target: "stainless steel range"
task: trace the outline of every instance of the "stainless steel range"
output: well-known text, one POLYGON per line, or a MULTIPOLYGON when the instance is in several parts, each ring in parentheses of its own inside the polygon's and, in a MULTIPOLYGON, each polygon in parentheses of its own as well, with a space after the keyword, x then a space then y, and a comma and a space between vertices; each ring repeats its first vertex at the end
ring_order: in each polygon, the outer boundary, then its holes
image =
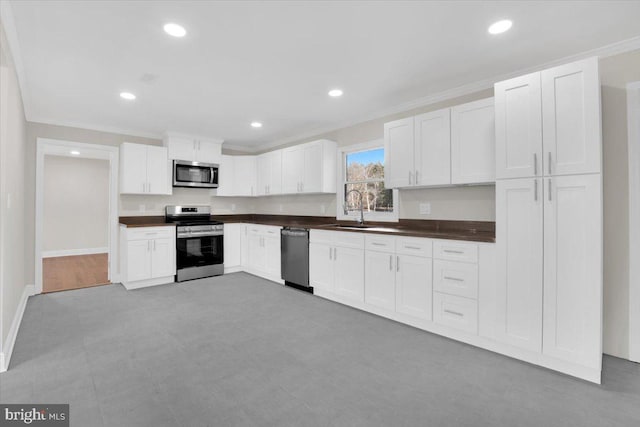
POLYGON ((224 227, 222 223, 210 220, 210 206, 166 206, 165 211, 165 222, 170 223, 175 223, 177 227, 176 251, 177 255, 177 270, 176 281, 179 282, 224 274, 224 256, 223 249, 224 227))

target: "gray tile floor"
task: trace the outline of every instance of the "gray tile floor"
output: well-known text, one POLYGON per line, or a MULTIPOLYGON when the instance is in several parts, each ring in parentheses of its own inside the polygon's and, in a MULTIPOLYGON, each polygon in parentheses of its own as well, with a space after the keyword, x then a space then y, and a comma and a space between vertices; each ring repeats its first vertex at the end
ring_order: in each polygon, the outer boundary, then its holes
POLYGON ((8 373, 0 374, 0 401, 4 403, 71 403, 71 425, 79 427, 102 426, 446 426, 640 426, 640 365, 606 356, 603 386, 598 386, 450 340, 290 289, 243 273, 214 278, 131 291, 115 285, 30 297, 8 373))

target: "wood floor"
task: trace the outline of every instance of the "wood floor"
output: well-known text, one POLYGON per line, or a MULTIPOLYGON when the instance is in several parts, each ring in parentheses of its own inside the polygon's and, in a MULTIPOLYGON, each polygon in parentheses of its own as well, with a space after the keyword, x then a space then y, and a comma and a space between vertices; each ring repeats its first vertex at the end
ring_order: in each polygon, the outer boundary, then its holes
POLYGON ((98 254, 45 258, 43 260, 43 292, 47 293, 109 284, 108 275, 108 253, 98 254))

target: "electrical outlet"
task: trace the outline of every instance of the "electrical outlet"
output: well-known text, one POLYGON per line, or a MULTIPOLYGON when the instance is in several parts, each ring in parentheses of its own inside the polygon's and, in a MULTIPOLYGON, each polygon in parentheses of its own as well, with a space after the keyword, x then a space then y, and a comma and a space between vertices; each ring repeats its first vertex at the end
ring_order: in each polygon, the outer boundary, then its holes
POLYGON ((431 213, 431 204, 429 203, 420 203, 419 206, 419 210, 420 214, 425 215, 430 215, 431 213))

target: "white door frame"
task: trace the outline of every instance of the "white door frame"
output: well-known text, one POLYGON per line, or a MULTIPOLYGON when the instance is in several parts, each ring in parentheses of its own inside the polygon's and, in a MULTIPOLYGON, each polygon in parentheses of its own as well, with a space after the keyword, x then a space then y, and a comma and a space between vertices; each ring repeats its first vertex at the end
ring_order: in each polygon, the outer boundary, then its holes
POLYGON ((118 147, 41 138, 37 138, 36 172, 35 241, 35 293, 42 293, 43 284, 42 269, 42 258, 44 187, 44 167, 45 155, 51 155, 92 159, 101 159, 109 161, 110 166, 109 183, 109 226, 108 241, 109 255, 108 276, 109 280, 114 281, 116 277, 118 254, 118 185, 119 151, 118 147), (75 155, 70 154, 74 150, 81 154, 75 155))
POLYGON ((629 175, 629 359, 636 362, 640 362, 640 242, 640 81, 627 84, 628 141, 629 175))

